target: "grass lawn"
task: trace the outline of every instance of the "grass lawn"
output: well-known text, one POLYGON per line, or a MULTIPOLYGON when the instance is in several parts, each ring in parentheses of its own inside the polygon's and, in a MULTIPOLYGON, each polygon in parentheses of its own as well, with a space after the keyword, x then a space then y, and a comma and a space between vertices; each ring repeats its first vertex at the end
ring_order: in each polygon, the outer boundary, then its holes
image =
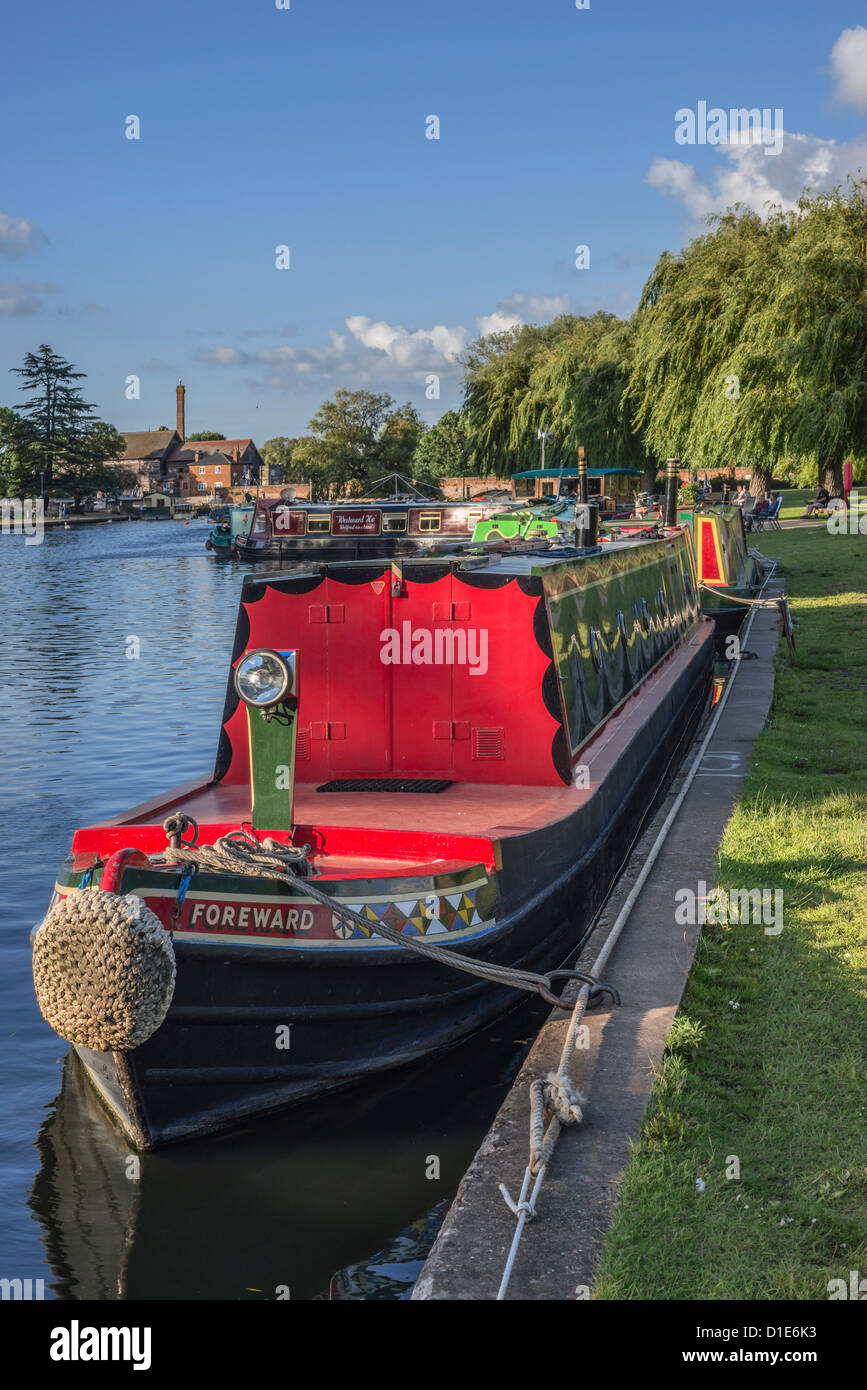
POLYGON ((779 519, 795 519, 803 516, 807 503, 813 500, 817 489, 813 488, 808 490, 782 490, 782 503, 779 515, 779 519))
POLYGON ((796 624, 798 664, 790 669, 781 646, 770 723, 755 745, 752 767, 718 853, 717 885, 726 888, 780 888, 784 891, 783 930, 767 936, 761 925, 705 926, 685 995, 624 1180, 594 1293, 602 1299, 828 1299, 828 1283, 867 1267, 867 846, 867 536, 832 536, 823 528, 761 534, 758 548, 782 561, 796 624))

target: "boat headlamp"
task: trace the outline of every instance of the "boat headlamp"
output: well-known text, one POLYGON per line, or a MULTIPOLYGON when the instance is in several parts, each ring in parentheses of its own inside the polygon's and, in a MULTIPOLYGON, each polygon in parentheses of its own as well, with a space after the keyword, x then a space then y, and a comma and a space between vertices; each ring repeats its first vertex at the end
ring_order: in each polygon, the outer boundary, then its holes
POLYGON ((270 649, 256 649, 246 654, 235 669, 234 682, 237 693, 248 706, 264 709, 279 703, 292 693, 294 682, 294 653, 283 656, 270 649))

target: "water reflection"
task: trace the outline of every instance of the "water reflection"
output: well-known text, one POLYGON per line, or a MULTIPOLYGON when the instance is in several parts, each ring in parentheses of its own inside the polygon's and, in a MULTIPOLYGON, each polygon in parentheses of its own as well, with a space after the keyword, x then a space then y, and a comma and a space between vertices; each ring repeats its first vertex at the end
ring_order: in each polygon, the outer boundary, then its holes
POLYGON ((458 1182, 519 1063, 523 1048, 514 1040, 528 1036, 541 1008, 524 1004, 489 1033, 453 1053, 392 1076, 388 1081, 286 1113, 238 1132, 137 1156, 109 1120, 74 1053, 66 1057, 60 1095, 37 1140, 41 1163, 29 1203, 42 1228, 54 1295, 62 1299, 275 1299, 280 1291, 294 1299, 394 1299, 407 1297, 458 1182))

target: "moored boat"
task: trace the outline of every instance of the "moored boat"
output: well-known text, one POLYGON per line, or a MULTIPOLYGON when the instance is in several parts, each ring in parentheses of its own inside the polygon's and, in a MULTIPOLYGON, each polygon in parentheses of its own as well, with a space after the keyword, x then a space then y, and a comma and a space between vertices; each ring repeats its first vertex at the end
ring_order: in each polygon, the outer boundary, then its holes
POLYGON ((220 555, 231 556, 235 554, 236 548, 241 538, 249 534, 255 508, 252 503, 228 508, 229 515, 217 521, 206 541, 206 549, 211 550, 220 555))
MULTIPOLYGON (((111 822, 79 828, 56 884, 51 912, 34 934, 34 972, 43 1012, 58 1026, 46 999, 62 996, 75 1021, 66 1031, 103 1099, 134 1144, 143 1148, 228 1126, 450 1047, 492 1021, 513 1003, 514 991, 491 971, 507 966, 551 978, 593 919, 666 775, 704 709, 712 674, 712 625, 700 616, 688 534, 681 527, 658 539, 541 552, 330 564, 246 579, 242 594, 214 775, 164 794, 111 822), (178 975, 145 1040, 94 1045, 93 1036, 118 1037, 91 1009, 89 960, 48 950, 69 910, 86 917, 92 905, 96 930, 101 912, 162 924, 160 951, 169 937, 178 975), (59 960, 72 973, 47 988, 44 972, 59 960), (484 976, 456 973, 455 957, 484 976)), ((100 979, 122 978, 108 954, 100 979)), ((93 951, 110 951, 98 929, 93 951)))
POLYGON ((504 509, 502 503, 429 501, 418 496, 383 500, 324 503, 262 499, 257 502, 248 535, 237 537, 235 552, 244 560, 295 564, 310 561, 366 560, 448 550, 471 538, 477 522, 504 509))
MULTIPOLYGON (((723 649, 727 638, 738 631, 749 609, 749 602, 756 594, 761 582, 761 567, 748 548, 741 509, 735 506, 681 507, 677 513, 677 524, 688 528, 692 540, 697 580, 700 592, 702 610, 716 625, 718 646, 723 649)), ((646 530, 647 520, 619 521, 611 533, 621 536, 646 530)))

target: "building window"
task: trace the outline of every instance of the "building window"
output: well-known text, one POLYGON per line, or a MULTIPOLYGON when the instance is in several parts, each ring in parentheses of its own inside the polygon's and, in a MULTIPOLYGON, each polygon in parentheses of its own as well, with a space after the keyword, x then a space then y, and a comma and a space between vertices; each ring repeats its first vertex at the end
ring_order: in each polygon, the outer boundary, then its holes
POLYGON ((438 532, 441 527, 442 514, 429 512, 430 513, 421 513, 419 519, 419 531, 423 533, 426 532, 438 532))
POLYGON ((307 522, 307 528, 308 534, 326 533, 330 531, 331 519, 329 514, 322 515, 308 515, 307 522))
POLYGON ((214 471, 215 475, 217 475, 221 474, 221 466, 219 465, 215 465, 214 467, 214 471))
POLYGON ((203 476, 206 472, 206 465, 198 465, 198 473, 203 476))
POLYGON ((407 528, 407 518, 406 514, 384 515, 382 519, 382 530, 384 533, 405 532, 407 528))

